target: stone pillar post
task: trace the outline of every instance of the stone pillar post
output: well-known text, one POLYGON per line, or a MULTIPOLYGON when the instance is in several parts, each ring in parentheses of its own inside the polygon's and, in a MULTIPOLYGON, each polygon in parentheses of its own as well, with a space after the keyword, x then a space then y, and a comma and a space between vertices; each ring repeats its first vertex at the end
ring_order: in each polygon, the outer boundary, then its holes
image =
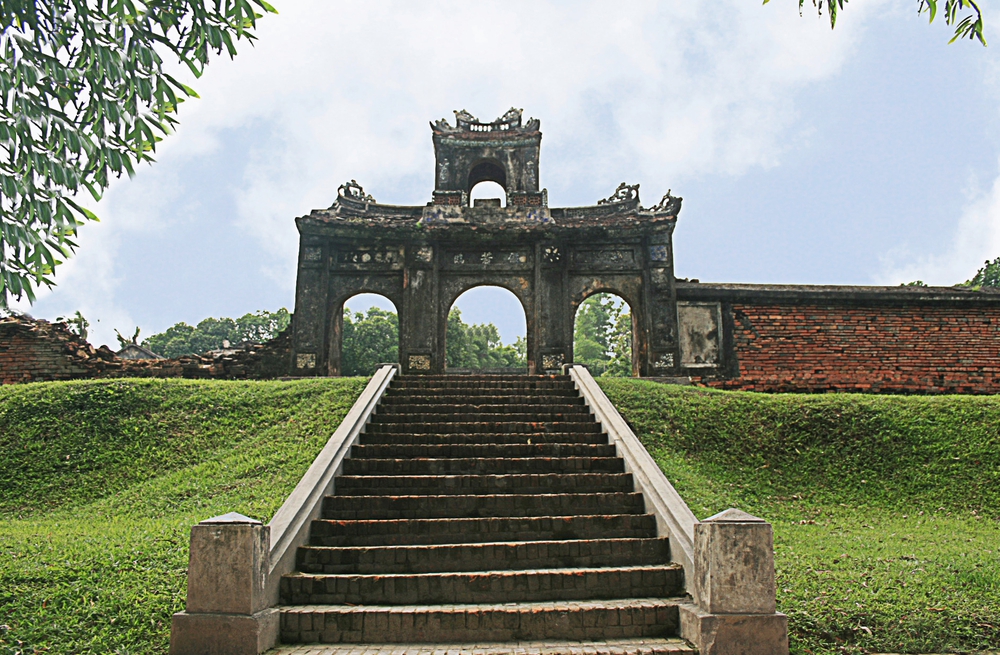
POLYGON ((172 620, 170 646, 170 655, 257 655, 274 646, 278 639, 279 617, 277 608, 269 608, 265 593, 269 564, 269 527, 235 512, 203 521, 191 529, 186 611, 175 614, 172 620))
POLYGON ((694 579, 687 582, 695 601, 680 607, 681 635, 696 645, 702 655, 784 655, 788 654, 787 617, 776 611, 772 526, 766 521, 735 509, 729 509, 696 525, 694 543, 694 579))

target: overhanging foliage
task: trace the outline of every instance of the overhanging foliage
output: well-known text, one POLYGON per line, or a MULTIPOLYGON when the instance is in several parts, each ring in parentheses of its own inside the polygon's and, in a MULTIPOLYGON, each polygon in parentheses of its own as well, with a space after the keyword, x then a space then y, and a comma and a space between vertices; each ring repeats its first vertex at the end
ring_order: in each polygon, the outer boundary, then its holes
POLYGON ((74 250, 78 226, 97 217, 78 202, 76 196, 85 190, 98 200, 113 176, 132 175, 136 163, 151 161, 156 143, 176 124, 176 109, 185 96, 196 96, 196 92, 163 70, 163 55, 172 55, 198 78, 214 53, 236 54, 235 42, 240 39, 254 40, 252 32, 260 11, 275 12, 265 0, 1 0, 0 5, 0 263, 0 307, 6 307, 10 298, 35 300, 34 290, 42 284, 51 286, 55 267, 74 250))

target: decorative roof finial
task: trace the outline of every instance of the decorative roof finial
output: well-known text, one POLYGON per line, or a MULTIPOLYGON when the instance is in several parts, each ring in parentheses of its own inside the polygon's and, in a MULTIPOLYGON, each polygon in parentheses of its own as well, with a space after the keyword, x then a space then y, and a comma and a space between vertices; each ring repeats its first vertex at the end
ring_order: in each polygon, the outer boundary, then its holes
POLYGON ((672 196, 670 188, 667 192, 657 204, 649 208, 649 211, 658 214, 665 214, 675 216, 679 214, 683 198, 672 196))
POLYGON ((341 185, 338 190, 338 196, 361 202, 376 202, 374 198, 369 194, 365 194, 362 186, 353 179, 351 181, 341 185))
POLYGON ((622 182, 617 188, 613 194, 607 198, 598 201, 599 205, 623 202, 634 200, 638 200, 638 194, 639 184, 632 185, 622 182))

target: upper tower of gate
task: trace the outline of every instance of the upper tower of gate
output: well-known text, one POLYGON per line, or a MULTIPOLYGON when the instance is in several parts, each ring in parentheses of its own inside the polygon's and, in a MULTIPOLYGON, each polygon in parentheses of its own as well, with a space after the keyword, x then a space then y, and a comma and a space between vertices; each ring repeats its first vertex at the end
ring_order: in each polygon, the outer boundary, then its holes
POLYGON ((473 187, 480 182, 487 181, 495 182, 505 189, 508 207, 541 207, 546 204, 543 191, 539 191, 539 179, 538 170, 541 138, 540 121, 533 118, 522 124, 522 110, 512 108, 493 122, 482 122, 465 110, 455 111, 456 123, 453 127, 445 118, 431 123, 436 160, 434 204, 468 206, 468 198, 473 187))

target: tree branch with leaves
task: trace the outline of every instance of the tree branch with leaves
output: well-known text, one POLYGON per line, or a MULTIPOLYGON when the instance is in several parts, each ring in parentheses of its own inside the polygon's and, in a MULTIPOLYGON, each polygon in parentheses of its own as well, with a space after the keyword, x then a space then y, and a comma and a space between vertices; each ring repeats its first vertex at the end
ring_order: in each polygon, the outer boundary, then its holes
MULTIPOLYGON (((955 31, 950 43, 963 38, 979 41, 983 46, 988 45, 983 35, 984 22, 981 10, 975 0, 944 0, 944 12, 946 24, 950 26, 954 25, 955 31), (961 15, 965 10, 970 13, 961 15)), ((825 7, 830 20, 831 30, 835 27, 838 16, 838 12, 843 10, 849 0, 812 0, 812 4, 816 8, 818 15, 822 16, 825 7)), ((918 0, 918 14, 928 13, 929 17, 929 23, 933 23, 937 15, 940 4, 939 0, 918 0)), ((799 11, 801 16, 805 4, 805 0, 799 0, 799 11)), ((771 0, 763 0, 763 4, 768 4, 771 0)))
POLYGON ((0 307, 7 307, 10 298, 34 300, 39 285, 53 285, 52 273, 75 248, 78 227, 98 218, 76 200, 85 191, 98 201, 112 178, 133 174, 137 163, 150 162, 157 143, 176 125, 176 110, 185 97, 198 97, 194 90, 164 71, 163 56, 171 56, 200 78, 212 54, 236 55, 236 41, 253 41, 258 11, 277 13, 265 0, 0 0, 0 231, 0 307))

